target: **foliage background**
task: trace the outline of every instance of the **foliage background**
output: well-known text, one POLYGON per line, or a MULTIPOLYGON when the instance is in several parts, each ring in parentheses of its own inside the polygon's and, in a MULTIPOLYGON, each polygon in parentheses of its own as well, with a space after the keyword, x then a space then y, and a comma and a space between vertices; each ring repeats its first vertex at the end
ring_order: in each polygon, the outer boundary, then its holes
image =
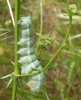
MULTIPOLYGON (((62 98, 64 95, 67 99, 68 100, 80 100, 81 96, 81 66, 80 60, 81 58, 81 38, 80 40, 81 32, 81 18, 77 18, 80 17, 81 17, 81 15, 77 15, 78 17, 72 21, 74 22, 72 26, 70 37, 71 38, 75 36, 77 38, 69 39, 67 42, 66 46, 61 52, 56 59, 50 66, 49 70, 45 71, 45 84, 46 90, 50 100, 66 100, 62 98)), ((41 54, 41 63, 43 67, 44 67, 51 57, 53 53, 55 53, 63 41, 64 37, 65 37, 66 31, 68 28, 68 19, 57 16, 58 14, 62 14, 66 8, 66 3, 58 2, 57 0, 21 0, 21 16, 27 16, 31 10, 33 14, 32 18, 34 30, 35 31, 35 46, 37 45, 38 39, 38 35, 36 35, 36 33, 39 33, 40 31, 40 1, 43 3, 43 30, 42 34, 53 38, 56 42, 48 47, 47 50, 43 50, 41 54)), ((13 71, 13 64, 10 62, 13 61, 14 63, 14 29, 12 24, 8 26, 4 25, 7 20, 10 20, 10 16, 8 6, 6 0, 0 0, 0 78, 1 77, 10 73, 13 71), (1 34, 5 34, 3 33, 7 32, 9 33, 1 36, 1 34), (10 32, 8 31, 13 30, 10 32)), ((17 92, 17 96, 18 100, 46 100, 46 96, 44 91, 42 91, 39 93, 33 93, 27 89, 24 85, 24 88, 19 88, 17 92)), ((7 89, 5 88, 9 80, 10 79, 5 79, 7 80, 0 80, 0 100, 9 100, 11 99, 12 83, 7 89)), ((77 6, 78 11, 80 11, 81 5, 81 1, 79 0, 78 1, 74 0, 68 0, 69 4, 76 4, 77 6)), ((14 0, 10 0, 13 12, 14 14, 14 4, 15 4, 14 0)), ((40 47, 39 50, 37 51, 40 51, 40 47)), ((36 53, 39 54, 39 52, 36 53)))

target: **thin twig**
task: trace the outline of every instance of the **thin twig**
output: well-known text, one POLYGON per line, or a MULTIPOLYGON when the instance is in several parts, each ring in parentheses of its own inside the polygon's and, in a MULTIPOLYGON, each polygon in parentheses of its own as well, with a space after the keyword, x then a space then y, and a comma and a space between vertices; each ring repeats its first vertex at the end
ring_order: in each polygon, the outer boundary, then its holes
POLYGON ((81 34, 79 34, 69 37, 68 41, 69 40, 71 40, 76 38, 80 38, 81 36, 81 34))
POLYGON ((15 25, 15 23, 13 15, 11 6, 9 0, 7 0, 7 2, 9 9, 10 14, 12 21, 14 27, 15 25))
POLYGON ((13 31, 14 30, 10 30, 10 31, 0 34, 0 37, 4 35, 13 31))
POLYGON ((15 36, 9 36, 11 37, 7 37, 0 40, 1 41, 14 37, 15 36))

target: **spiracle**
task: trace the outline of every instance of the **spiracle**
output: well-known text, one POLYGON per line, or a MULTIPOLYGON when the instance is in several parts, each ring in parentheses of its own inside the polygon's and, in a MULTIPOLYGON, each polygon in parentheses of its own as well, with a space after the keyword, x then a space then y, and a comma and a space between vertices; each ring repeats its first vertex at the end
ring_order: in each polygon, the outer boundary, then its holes
MULTIPOLYGON (((42 65, 41 67, 40 63, 37 58, 35 53, 34 42, 34 33, 32 25, 31 16, 30 14, 29 16, 25 17, 21 17, 19 21, 18 22, 18 23, 20 27, 21 32, 20 33, 20 38, 18 43, 17 43, 20 47, 18 52, 16 53, 20 55, 20 57, 18 61, 19 65, 20 63, 21 69, 21 74, 26 74, 40 72, 38 71, 42 70, 42 65)), ((31 91, 35 92, 39 92, 43 86, 44 84, 44 74, 42 71, 40 74, 33 76, 29 77, 27 84, 27 85, 30 89, 31 91)))

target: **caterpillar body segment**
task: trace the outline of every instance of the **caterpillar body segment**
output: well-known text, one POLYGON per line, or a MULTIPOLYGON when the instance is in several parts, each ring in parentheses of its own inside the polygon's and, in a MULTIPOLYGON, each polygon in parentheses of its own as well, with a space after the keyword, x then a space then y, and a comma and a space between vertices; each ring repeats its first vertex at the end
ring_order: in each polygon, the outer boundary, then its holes
POLYGON ((31 55, 20 57, 21 58, 17 61, 21 64, 29 64, 36 60, 36 55, 34 54, 32 55, 31 55))
POLYGON ((31 38, 22 39, 24 38, 20 39, 20 40, 17 44, 21 46, 28 47, 26 46, 31 47, 33 45, 34 39, 32 36, 31 38))
POLYGON ((34 62, 27 65, 28 64, 22 65, 22 68, 21 73, 24 74, 26 73, 27 74, 31 72, 36 69, 39 65, 39 64, 38 60, 35 60, 34 62))
MULTIPOLYGON (((41 88, 44 84, 44 76, 43 75, 45 74, 42 73, 40 74, 39 74, 36 76, 30 77, 28 82, 27 85, 32 87, 29 87, 31 91, 35 92, 39 92, 41 88), (41 77, 40 78, 40 76, 41 76, 41 77)), ((36 71, 35 70, 35 72, 36 72, 36 71)))
POLYGON ((31 55, 29 54, 34 54, 35 53, 34 48, 35 47, 31 47, 29 48, 21 48, 17 53, 21 55, 22 56, 31 55))

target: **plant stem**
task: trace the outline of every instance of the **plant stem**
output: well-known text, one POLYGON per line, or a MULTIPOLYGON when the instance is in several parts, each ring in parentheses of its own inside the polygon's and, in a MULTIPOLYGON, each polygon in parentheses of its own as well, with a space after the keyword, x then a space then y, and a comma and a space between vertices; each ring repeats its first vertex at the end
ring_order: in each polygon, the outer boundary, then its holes
POLYGON ((19 40, 19 25, 17 23, 19 19, 19 14, 20 10, 19 12, 20 4, 20 0, 15 0, 15 25, 16 23, 15 28, 15 64, 14 73, 17 74, 19 73, 19 69, 18 62, 19 55, 17 55, 17 50, 18 52, 19 46, 17 44, 17 43, 19 40))
POLYGON ((62 50, 66 43, 69 35, 70 33, 71 28, 72 24, 72 15, 69 15, 69 27, 65 37, 64 41, 60 47, 54 55, 53 53, 53 56, 47 64, 43 69, 42 71, 45 71, 49 66, 52 62, 54 59, 55 61, 55 59, 60 52, 62 50))
POLYGON ((12 96, 12 100, 16 100, 16 95, 17 85, 16 81, 17 83, 17 77, 13 75, 13 87, 12 96))
POLYGON ((19 13, 21 12, 19 10, 20 10, 20 0, 15 0, 15 66, 14 66, 14 74, 13 74, 13 91, 12 91, 12 100, 16 100, 16 90, 17 90, 17 83, 16 82, 17 82, 17 77, 15 76, 16 74, 19 74, 20 71, 20 69, 19 69, 19 65, 18 65, 18 58, 19 58, 17 54, 18 49, 20 48, 18 47, 17 43, 19 39, 19 26, 18 26, 17 21, 19 20, 19 13), (15 74, 15 75, 14 75, 15 74))

